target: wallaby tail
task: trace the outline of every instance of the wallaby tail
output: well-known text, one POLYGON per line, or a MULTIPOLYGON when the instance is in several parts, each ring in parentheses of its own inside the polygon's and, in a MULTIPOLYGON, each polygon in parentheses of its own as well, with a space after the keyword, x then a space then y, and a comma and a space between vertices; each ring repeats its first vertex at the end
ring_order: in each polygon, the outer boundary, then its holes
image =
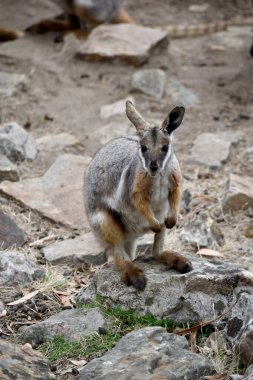
POLYGON ((14 40, 23 37, 24 33, 23 32, 16 29, 8 28, 4 27, 0 27, 0 42, 4 42, 14 40))

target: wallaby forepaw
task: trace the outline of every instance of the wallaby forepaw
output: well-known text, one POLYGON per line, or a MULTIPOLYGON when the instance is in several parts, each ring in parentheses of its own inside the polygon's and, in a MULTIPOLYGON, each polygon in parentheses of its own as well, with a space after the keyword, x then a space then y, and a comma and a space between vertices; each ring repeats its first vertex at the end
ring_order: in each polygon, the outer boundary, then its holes
POLYGON ((128 286, 132 286, 137 289, 140 290, 144 290, 144 289, 146 286, 146 278, 142 270, 138 266, 131 264, 133 265, 129 265, 124 271, 122 275, 122 279, 124 283, 128 286))
POLYGON ((169 229, 173 228, 176 224, 177 220, 176 217, 170 216, 172 217, 167 217, 165 220, 165 225, 167 229, 169 229))
POLYGON ((150 225, 150 229, 155 233, 157 233, 161 232, 162 228, 162 226, 158 221, 156 222, 155 222, 150 225))

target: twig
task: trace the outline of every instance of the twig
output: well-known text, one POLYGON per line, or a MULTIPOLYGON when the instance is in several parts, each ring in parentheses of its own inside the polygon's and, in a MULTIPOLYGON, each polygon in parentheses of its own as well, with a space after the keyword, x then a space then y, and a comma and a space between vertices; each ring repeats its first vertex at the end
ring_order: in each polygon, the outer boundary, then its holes
POLYGON ((49 235, 45 237, 35 241, 29 244, 29 247, 37 247, 41 245, 41 243, 45 243, 43 242, 48 241, 56 238, 56 236, 54 235, 49 235))

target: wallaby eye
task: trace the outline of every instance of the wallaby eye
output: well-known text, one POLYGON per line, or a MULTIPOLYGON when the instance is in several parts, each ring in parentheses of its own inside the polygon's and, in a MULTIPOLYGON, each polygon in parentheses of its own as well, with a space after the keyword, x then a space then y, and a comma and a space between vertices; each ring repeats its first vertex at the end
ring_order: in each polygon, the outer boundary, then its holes
POLYGON ((147 146, 143 145, 141 145, 141 152, 143 153, 147 152, 147 146))
POLYGON ((161 149, 162 152, 167 153, 168 151, 169 146, 167 145, 163 145, 161 149))

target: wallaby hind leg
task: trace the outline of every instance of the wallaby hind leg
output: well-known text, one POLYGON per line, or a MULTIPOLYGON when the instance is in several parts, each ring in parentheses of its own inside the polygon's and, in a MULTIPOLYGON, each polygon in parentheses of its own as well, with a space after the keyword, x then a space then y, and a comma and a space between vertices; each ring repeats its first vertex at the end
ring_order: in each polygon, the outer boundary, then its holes
MULTIPOLYGON (((137 289, 142 290, 146 287, 146 279, 142 269, 135 264, 131 262, 130 258, 124 247, 125 239, 125 233, 123 226, 109 213, 105 209, 95 214, 93 218, 93 227, 97 232, 100 238, 108 248, 107 250, 107 254, 109 253, 110 257, 113 257, 114 262, 117 269, 121 274, 122 280, 127 286, 131 285, 137 289)), ((127 247, 130 249, 130 246, 127 247)))
POLYGON ((163 227, 161 232, 155 234, 153 247, 152 252, 153 255, 156 260, 165 264, 169 266, 169 267, 178 271, 181 273, 186 273, 192 270, 192 265, 190 261, 183 256, 178 253, 174 251, 163 251, 163 249, 165 234, 166 229, 163 227))
POLYGON ((133 24, 134 22, 134 21, 123 7, 121 7, 118 12, 117 14, 112 21, 114 23, 129 23, 133 24))
POLYGON ((133 240, 129 241, 125 241, 124 243, 124 247, 125 251, 132 262, 133 261, 134 261, 136 257, 136 242, 133 240))

